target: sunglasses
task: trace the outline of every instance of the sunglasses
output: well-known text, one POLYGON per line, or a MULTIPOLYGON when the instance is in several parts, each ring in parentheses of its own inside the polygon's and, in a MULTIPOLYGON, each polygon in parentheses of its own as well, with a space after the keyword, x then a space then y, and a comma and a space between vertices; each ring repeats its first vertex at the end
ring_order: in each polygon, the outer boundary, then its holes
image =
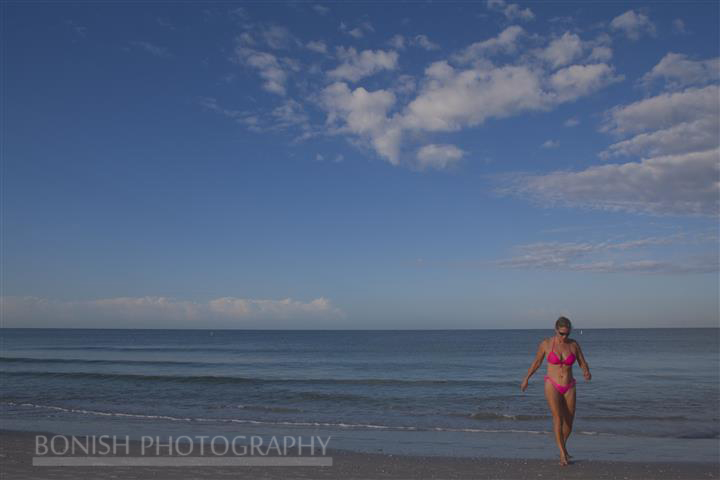
POLYGON ((567 336, 571 333, 569 331, 565 332, 560 332, 558 331, 557 333, 562 336, 567 336))

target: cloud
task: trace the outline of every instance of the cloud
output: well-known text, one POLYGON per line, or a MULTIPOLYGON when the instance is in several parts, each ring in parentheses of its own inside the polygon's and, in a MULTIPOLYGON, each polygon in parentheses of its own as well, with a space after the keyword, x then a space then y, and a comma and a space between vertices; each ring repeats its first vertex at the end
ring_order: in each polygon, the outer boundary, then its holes
POLYGON ((430 144, 420 148, 417 153, 417 168, 423 170, 427 168, 444 169, 456 163, 463 157, 465 152, 453 145, 443 144, 444 145, 430 144))
POLYGON ((557 71, 550 77, 549 81, 552 86, 559 101, 561 102, 573 100, 586 95, 603 87, 623 80, 624 76, 615 74, 612 67, 603 63, 583 65, 573 65, 557 71))
POLYGON ((478 125, 491 117, 503 117, 526 110, 541 109, 546 106, 546 93, 543 91, 539 74, 526 66, 505 66, 487 70, 473 69, 455 69, 444 61, 432 63, 426 70, 424 86, 418 96, 406 106, 402 124, 409 129, 431 131, 456 131, 464 127, 478 125))
POLYGON ((300 41, 292 35, 288 29, 282 26, 274 25, 270 25, 260 30, 259 34, 266 45, 273 49, 287 49, 293 46, 303 45, 300 41))
POLYGON ((579 125, 580 122, 578 118, 576 117, 572 117, 565 121, 563 125, 566 127, 574 127, 578 125, 579 125))
POLYGON ((558 141, 549 139, 542 144, 541 147, 547 149, 556 148, 560 145, 558 141))
POLYGON ((0 306, 4 314, 5 326, 102 327, 124 328, 129 327, 154 328, 172 327, 185 328, 241 328, 249 326, 264 326, 273 328, 279 325, 292 325, 295 320, 331 320, 341 318, 345 315, 326 298, 322 297, 306 302, 286 298, 281 300, 222 297, 205 302, 198 302, 167 297, 150 296, 140 297, 121 297, 82 301, 62 301, 29 296, 7 296, 0 298, 0 306))
MULTIPOLYGON (((396 50, 358 50, 353 47, 336 47, 336 54, 339 64, 324 73, 330 84, 315 92, 312 83, 305 81, 299 86, 307 94, 305 98, 326 113, 324 134, 346 136, 354 145, 369 149, 392 164, 418 168, 451 166, 456 159, 457 151, 446 158, 432 148, 423 150, 423 144, 438 145, 425 137, 430 133, 452 132, 481 125, 488 119, 498 119, 532 111, 546 111, 588 95, 622 79, 609 64, 591 60, 586 54, 590 49, 607 44, 610 40, 604 35, 586 43, 576 34, 569 32, 552 39, 527 35, 522 27, 514 25, 504 29, 493 37, 473 43, 442 60, 436 61, 426 67, 422 76, 416 77, 403 73, 394 75, 388 87, 371 90, 364 87, 353 88, 349 85, 381 72, 396 72, 399 68, 399 56, 396 50), (521 52, 525 40, 534 46, 532 50, 521 52), (544 41, 545 47, 534 47, 544 41)), ((278 48, 292 35, 283 28, 265 29, 262 35, 245 32, 238 37, 234 60, 259 72, 265 90, 283 96, 287 94, 288 77, 302 67, 298 61, 260 50, 263 43, 278 48)), ((295 108, 282 117, 281 125, 297 125, 305 130, 299 140, 320 132, 320 125, 313 134, 307 115, 293 114, 300 109, 295 108)), ((427 49, 438 48, 424 34, 409 38, 396 34, 389 42, 398 49, 413 45, 427 49)), ((262 131, 264 121, 256 115, 234 117, 256 131, 262 131)), ((328 49, 324 42, 312 41, 305 44, 304 48, 323 53, 328 49)), ((369 22, 361 22, 362 31, 373 31, 369 22)), ((348 33, 350 28, 343 22, 340 29, 348 33)))
POLYGON ((392 92, 385 90, 378 90, 371 93, 361 86, 352 91, 345 82, 336 82, 326 87, 322 92, 320 100, 321 104, 328 114, 326 123, 333 133, 350 133, 358 136, 372 148, 396 166, 399 162, 399 138, 394 137, 400 133, 397 127, 393 127, 387 116, 389 109, 394 105, 396 98, 392 92))
POLYGON ((651 132, 638 134, 629 139, 610 145, 605 151, 601 152, 600 157, 604 159, 620 156, 656 156, 666 154, 679 154, 710 150, 718 146, 718 133, 720 126, 718 115, 708 115, 696 120, 683 122, 669 127, 651 132))
POLYGON ((486 5, 489 10, 502 13, 509 20, 522 20, 526 21, 533 20, 535 16, 529 8, 522 9, 518 4, 509 4, 504 0, 487 0, 486 5))
MULTIPOLYGON (((600 154, 601 158, 608 159, 613 157, 634 155, 650 157, 708 151, 719 147, 718 132, 720 128, 720 110, 717 99, 720 94, 717 84, 700 88, 691 87, 679 92, 665 93, 623 106, 616 107, 607 112, 603 130, 619 135, 634 135, 629 138, 613 144, 600 154)), ((707 80, 699 76, 700 81, 707 80)))
POLYGON ((673 20, 672 25, 672 29, 673 33, 679 34, 683 34, 688 33, 686 27, 685 23, 682 19, 678 18, 673 20))
MULTIPOLYGON (((600 157, 605 160, 626 156, 639 157, 639 161, 594 166, 578 171, 558 171, 547 174, 518 176, 509 187, 501 188, 501 192, 525 195, 542 204, 571 206, 657 215, 701 215, 714 216, 720 213, 720 108, 718 102, 720 87, 715 84, 700 87, 690 86, 680 91, 666 92, 625 105, 619 105, 606 112, 601 130, 622 138, 600 153, 600 157)), ((643 78, 645 82, 656 78, 671 79, 672 87, 694 83, 701 84, 718 79, 709 70, 713 66, 713 61, 692 61, 680 55, 668 55, 643 78)))
POLYGON ((239 45, 236 47, 234 59, 237 63, 245 65, 258 71, 260 77, 264 80, 263 87, 266 91, 284 96, 286 93, 286 88, 287 74, 280 61, 275 55, 239 45))
POLYGON ((269 110, 265 109, 257 112, 249 111, 241 111, 222 107, 214 97, 200 97, 196 102, 203 108, 232 119, 252 131, 257 133, 286 130, 292 128, 299 128, 307 138, 314 134, 313 128, 302 104, 292 99, 286 99, 278 106, 269 110))
POLYGON ((330 10, 329 8, 319 4, 315 4, 312 8, 317 13, 321 15, 326 15, 330 10))
POLYGON ((553 39, 548 46, 539 53, 539 57, 549 62, 553 69, 555 68, 569 64, 581 55, 583 51, 583 43, 578 35, 566 31, 560 38, 553 39))
POLYGON ((404 36, 399 34, 395 34, 388 42, 388 44, 396 50, 403 50, 405 47, 405 40, 404 36))
POLYGON ((590 55, 589 59, 602 62, 606 62, 612 59, 613 53, 612 49, 609 46, 594 46, 590 55))
POLYGON ((641 79, 641 83, 648 86, 657 81, 664 81, 665 88, 676 89, 691 85, 700 85, 720 81, 720 57, 713 58, 705 60, 693 60, 683 54, 667 53, 653 69, 644 75, 641 79))
POLYGON ((393 70, 397 68, 398 56, 397 52, 393 51, 373 50, 366 50, 359 52, 353 47, 347 48, 337 47, 337 57, 343 61, 339 66, 328 72, 328 76, 332 79, 339 80, 347 80, 354 82, 383 70, 393 70))
POLYGON ((154 56, 168 58, 172 56, 168 51, 166 47, 159 46, 145 41, 131 41, 130 44, 147 52, 154 56))
POLYGON ((647 158, 637 162, 595 166, 579 171, 558 171, 547 174, 521 177, 505 192, 525 195, 544 204, 582 207, 614 211, 660 215, 718 215, 720 206, 718 200, 720 196, 718 158, 720 150, 715 149, 707 151, 647 158))
POLYGON ((416 46, 429 51, 439 50, 440 46, 430 40, 428 36, 421 34, 415 36, 407 40, 403 35, 395 34, 388 42, 388 44, 397 50, 402 50, 406 48, 406 46, 416 46))
POLYGON ((718 271, 718 255, 716 251, 702 250, 697 254, 674 259, 668 252, 661 252, 662 260, 647 257, 657 257, 659 253, 650 251, 649 247, 682 243, 688 240, 685 234, 660 237, 649 237, 636 240, 624 241, 582 242, 549 242, 514 246, 515 255, 510 258, 496 261, 497 266, 509 268, 559 270, 607 273, 679 274, 713 273, 718 271))
POLYGON ((717 85, 713 85, 700 88, 689 88, 680 92, 665 93, 627 105, 613 108, 608 112, 602 130, 617 134, 624 134, 665 128, 687 122, 718 115, 718 96, 720 92, 717 85))
POLYGON ((314 51, 318 53, 327 53, 327 46, 324 42, 320 41, 308 41, 305 46, 308 50, 314 51))
POLYGON ((411 94, 416 91, 417 87, 417 83, 415 78, 412 75, 402 74, 397 77, 394 87, 393 86, 393 91, 401 95, 407 95, 411 94))
POLYGON ((431 51, 440 49, 439 45, 431 41, 426 35, 421 34, 415 36, 412 40, 411 44, 416 45, 426 50, 431 51))
POLYGON ((366 32, 374 32, 374 28, 370 22, 365 21, 360 23, 357 27, 350 29, 345 22, 341 22, 339 27, 340 31, 357 39, 364 37, 366 32))
MULTIPOLYGON (((495 37, 472 45, 446 60, 434 61, 425 70, 418 82, 407 76, 402 83, 399 78, 391 89, 379 89, 372 92, 362 88, 351 91, 343 81, 325 89, 320 106, 328 113, 327 124, 332 126, 332 133, 357 135, 363 146, 369 147, 392 164, 418 168, 417 151, 403 155, 405 140, 421 139, 421 133, 452 132, 480 125, 490 118, 502 118, 528 111, 549 110, 562 103, 573 101, 620 80, 622 76, 616 75, 612 66, 603 63, 577 64, 553 70, 549 62, 537 62, 534 57, 520 56, 512 64, 496 65, 480 57, 503 51, 515 51, 523 31, 520 27, 509 27, 495 37), (383 99, 382 108, 375 108, 369 113, 357 101, 373 98, 383 99), (399 103, 395 93, 399 95, 404 103, 399 103), (411 92, 414 96, 404 99, 411 92), (356 98, 351 103, 347 98, 356 98)), ((365 59, 353 49, 340 49, 341 54, 347 58, 344 64, 327 74, 337 80, 354 80, 380 70, 396 68, 397 58, 384 58, 384 63, 378 62, 377 52, 365 51, 365 59)), ((555 56, 552 65, 565 63, 555 56)), ((437 165, 451 165, 448 161, 437 165)))
POLYGON ((635 40, 639 39, 641 35, 646 33, 654 36, 656 30, 654 25, 647 16, 641 13, 637 13, 633 10, 630 10, 612 19, 609 27, 613 30, 623 32, 630 40, 635 40))
POLYGON ((519 40, 525 35, 525 31, 522 27, 513 25, 505 29, 495 37, 482 41, 472 43, 457 54, 453 56, 453 60, 458 63, 470 63, 475 60, 484 60, 487 56, 502 53, 508 54, 516 52, 519 47, 519 40))

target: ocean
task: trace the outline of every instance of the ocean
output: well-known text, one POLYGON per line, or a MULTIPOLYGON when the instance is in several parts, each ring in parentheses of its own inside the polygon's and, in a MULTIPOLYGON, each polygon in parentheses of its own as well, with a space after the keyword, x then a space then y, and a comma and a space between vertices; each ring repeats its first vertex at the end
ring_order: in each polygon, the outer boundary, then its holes
MULTIPOLYGON (((518 389, 542 338, 552 335, 553 330, 432 330, 360 331, 0 329, 1 426, 5 429, 79 434, 154 435, 332 435, 331 448, 402 453, 541 458, 558 455, 551 434, 551 418, 543 392, 544 363, 533 377, 526 393, 518 389)), ((572 337, 580 342, 594 378, 586 383, 576 363, 573 374, 578 381, 576 421, 568 449, 573 455, 599 459, 717 461, 720 444, 720 329, 587 329, 573 331, 572 337)))

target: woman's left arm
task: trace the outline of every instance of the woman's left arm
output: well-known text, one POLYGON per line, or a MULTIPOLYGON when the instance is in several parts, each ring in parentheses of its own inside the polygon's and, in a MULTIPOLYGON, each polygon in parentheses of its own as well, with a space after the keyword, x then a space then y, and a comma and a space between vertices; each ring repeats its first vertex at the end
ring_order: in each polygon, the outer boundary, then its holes
POLYGON ((581 348, 579 342, 575 341, 577 349, 577 354, 578 362, 583 371, 583 375, 586 381, 590 381, 592 377, 590 370, 581 348))

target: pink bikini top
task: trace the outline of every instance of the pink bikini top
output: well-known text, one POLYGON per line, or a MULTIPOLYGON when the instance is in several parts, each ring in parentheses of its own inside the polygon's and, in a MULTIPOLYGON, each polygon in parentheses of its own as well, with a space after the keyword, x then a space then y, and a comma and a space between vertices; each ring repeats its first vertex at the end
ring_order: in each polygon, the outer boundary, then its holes
POLYGON ((547 355, 547 362, 551 364, 556 365, 563 364, 568 366, 572 365, 575 361, 575 355, 571 353, 571 354, 567 356, 564 360, 560 360, 560 358, 555 354, 554 349, 555 337, 553 337, 553 344, 551 348, 551 352, 547 355))

